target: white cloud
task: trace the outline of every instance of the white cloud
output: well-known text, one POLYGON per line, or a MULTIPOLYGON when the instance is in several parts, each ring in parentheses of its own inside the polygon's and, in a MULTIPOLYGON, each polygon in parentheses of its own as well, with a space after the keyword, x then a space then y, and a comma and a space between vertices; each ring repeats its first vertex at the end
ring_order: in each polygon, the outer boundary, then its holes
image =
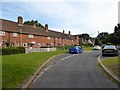
POLYGON ((0 0, 3 2, 113 2, 118 1, 120 0, 0 0))
MULTIPOLYGON (((96 36, 98 31, 103 32, 113 32, 114 27, 117 23, 118 18, 118 14, 117 10, 118 8, 117 4, 118 0, 80 0, 49 0, 49 1, 47 0, 44 2, 40 0, 31 0, 29 1, 25 0, 24 3, 22 10, 24 7, 23 14, 24 16, 22 17, 26 20, 27 19, 36 19, 45 24, 46 23, 48 23, 50 29, 55 30, 62 31, 64 28, 67 34, 69 30, 70 30, 72 34, 76 34, 87 33, 91 34, 92 36, 96 36), (23 17, 25 16, 26 18, 23 17), (35 2, 37 3, 34 3, 35 2)), ((6 1, 10 1, 8 0, 3 0, 6 1)), ((18 2, 16 0, 14 1, 18 2)), ((22 3, 22 0, 21 1, 22 3)))

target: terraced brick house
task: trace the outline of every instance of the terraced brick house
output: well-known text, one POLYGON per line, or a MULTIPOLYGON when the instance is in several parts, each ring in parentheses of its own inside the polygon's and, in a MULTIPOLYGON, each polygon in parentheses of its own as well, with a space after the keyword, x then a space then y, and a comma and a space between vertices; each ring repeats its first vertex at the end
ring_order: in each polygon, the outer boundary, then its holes
POLYGON ((64 29, 63 32, 59 32, 52 30, 51 31, 48 27, 48 24, 45 24, 44 28, 37 27, 34 25, 35 26, 29 25, 27 25, 23 24, 23 19, 20 15, 17 22, 11 21, 10 20, 0 19, 0 38, 1 36, 0 43, 0 47, 5 47, 9 44, 8 43, 12 46, 22 46, 27 48, 32 47, 39 48, 37 47, 50 46, 59 46, 70 45, 74 45, 79 44, 79 38, 77 37, 72 36, 70 32, 70 30, 68 34, 65 34, 65 33, 64 29))

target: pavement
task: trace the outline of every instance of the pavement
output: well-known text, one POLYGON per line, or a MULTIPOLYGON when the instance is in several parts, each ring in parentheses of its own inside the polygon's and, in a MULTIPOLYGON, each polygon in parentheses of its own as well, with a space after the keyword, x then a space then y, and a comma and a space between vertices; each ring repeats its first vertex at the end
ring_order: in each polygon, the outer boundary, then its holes
POLYGON ((105 76, 105 75, 99 67, 98 64, 97 57, 100 55, 101 51, 97 50, 90 52, 85 52, 81 54, 68 54, 70 53, 63 54, 54 58, 48 63, 47 64, 39 76, 29 88, 117 88, 119 87, 105 76))

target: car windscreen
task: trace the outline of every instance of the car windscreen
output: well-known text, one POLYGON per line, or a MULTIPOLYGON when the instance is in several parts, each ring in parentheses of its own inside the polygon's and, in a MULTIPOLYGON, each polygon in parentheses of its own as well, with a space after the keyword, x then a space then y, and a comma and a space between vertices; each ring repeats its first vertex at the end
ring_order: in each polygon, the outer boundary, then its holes
POLYGON ((76 46, 72 46, 74 47, 70 47, 75 49, 79 47, 76 46))
POLYGON ((116 49, 116 47, 114 46, 106 46, 102 49, 116 49))

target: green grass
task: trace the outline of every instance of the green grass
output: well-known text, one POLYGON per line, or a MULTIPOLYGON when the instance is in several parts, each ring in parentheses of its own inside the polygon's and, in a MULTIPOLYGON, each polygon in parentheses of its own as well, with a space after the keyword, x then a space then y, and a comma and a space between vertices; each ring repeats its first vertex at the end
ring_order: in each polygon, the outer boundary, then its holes
POLYGON ((106 66, 108 70, 110 70, 112 74, 113 74, 117 77, 120 76, 120 71, 119 73, 120 67, 120 62, 118 58, 119 57, 113 57, 115 58, 110 58, 103 61, 102 60, 103 65, 105 65, 106 66))
POLYGON ((0 57, 0 90, 2 87, 2 57, 0 57))
POLYGON ((93 47, 83 47, 83 51, 90 50, 92 50, 93 47))
POLYGON ((25 54, 20 54, 12 55, 2 56, 2 88, 15 88, 21 86, 22 83, 29 79, 40 66, 47 60, 51 57, 55 55, 59 55, 58 54, 66 52, 67 51, 58 50, 60 51, 48 52, 35 53, 25 54))
POLYGON ((117 81, 111 76, 102 68, 100 64, 97 66, 101 69, 108 79, 109 79, 120 88, 120 83, 117 81))

